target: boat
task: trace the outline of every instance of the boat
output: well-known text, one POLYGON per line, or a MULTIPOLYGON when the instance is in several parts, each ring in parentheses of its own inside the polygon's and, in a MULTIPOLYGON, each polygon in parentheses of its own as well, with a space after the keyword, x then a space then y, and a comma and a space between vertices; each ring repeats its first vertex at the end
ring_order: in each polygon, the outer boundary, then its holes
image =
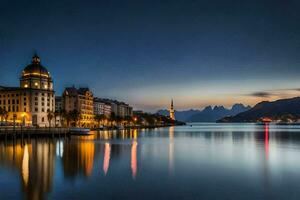
POLYGON ((81 128, 77 127, 73 127, 69 129, 69 130, 71 134, 80 135, 89 135, 90 131, 90 129, 88 128, 81 128))

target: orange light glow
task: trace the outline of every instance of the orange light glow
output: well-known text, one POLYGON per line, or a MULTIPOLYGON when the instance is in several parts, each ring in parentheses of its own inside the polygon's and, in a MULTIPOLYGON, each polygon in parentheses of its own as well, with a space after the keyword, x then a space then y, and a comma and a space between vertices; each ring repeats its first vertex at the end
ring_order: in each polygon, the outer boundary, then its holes
POLYGON ((266 123, 265 126, 265 153, 267 159, 269 155, 269 124, 266 123))
POLYGON ((137 170, 137 141, 133 141, 131 149, 131 162, 132 178, 134 179, 136 178, 137 170))
POLYGON ((105 143, 104 155, 103 170, 105 175, 107 174, 109 167, 110 158, 110 154, 111 148, 109 143, 105 143))

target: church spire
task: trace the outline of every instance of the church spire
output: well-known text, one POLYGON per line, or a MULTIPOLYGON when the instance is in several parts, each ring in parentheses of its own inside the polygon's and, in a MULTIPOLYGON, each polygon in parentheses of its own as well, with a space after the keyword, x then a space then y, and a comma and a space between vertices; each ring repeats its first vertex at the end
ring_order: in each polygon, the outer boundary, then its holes
POLYGON ((171 101, 171 106, 169 111, 169 115, 172 120, 175 120, 175 116, 174 103, 172 98, 171 101))

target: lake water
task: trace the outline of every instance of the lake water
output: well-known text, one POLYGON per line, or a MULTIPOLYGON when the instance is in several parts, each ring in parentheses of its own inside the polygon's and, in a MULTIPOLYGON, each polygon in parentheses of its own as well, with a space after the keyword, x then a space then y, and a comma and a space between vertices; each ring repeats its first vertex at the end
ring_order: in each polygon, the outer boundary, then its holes
POLYGON ((300 199, 300 125, 294 125, 221 124, 202 124, 204 123, 178 127, 162 128, 150 130, 141 130, 102 132, 94 132, 94 135, 82 137, 75 136, 67 139, 37 139, 25 140, 25 144, 21 145, 21 141, 0 141, 0 199, 123 199, 238 199, 300 199))

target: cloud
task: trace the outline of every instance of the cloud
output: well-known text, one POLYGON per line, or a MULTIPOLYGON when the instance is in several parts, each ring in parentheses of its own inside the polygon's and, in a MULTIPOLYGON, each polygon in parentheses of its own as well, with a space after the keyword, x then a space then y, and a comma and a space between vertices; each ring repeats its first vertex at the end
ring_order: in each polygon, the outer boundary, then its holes
POLYGON ((289 89, 285 89, 288 90, 295 91, 299 92, 300 90, 300 88, 291 88, 289 89))
POLYGON ((300 88, 287 88, 283 89, 278 89, 263 91, 258 91, 251 93, 245 95, 255 97, 261 98, 263 98, 276 97, 274 96, 281 98, 285 98, 292 95, 296 96, 300 91, 300 88))
POLYGON ((270 92, 262 91, 257 91, 259 92, 254 92, 250 94, 249 95, 249 96, 260 97, 269 97, 273 95, 275 95, 270 92))

